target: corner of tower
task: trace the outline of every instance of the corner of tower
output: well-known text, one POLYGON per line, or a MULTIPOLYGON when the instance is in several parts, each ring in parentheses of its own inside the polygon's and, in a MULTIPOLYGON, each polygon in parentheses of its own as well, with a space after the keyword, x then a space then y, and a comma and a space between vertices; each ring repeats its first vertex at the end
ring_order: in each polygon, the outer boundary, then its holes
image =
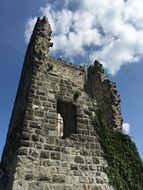
MULTIPOLYGON (((38 17, 32 33, 30 41, 27 49, 27 54, 29 50, 34 46, 39 46, 38 51, 38 53, 42 53, 41 52, 40 50, 44 51, 45 55, 46 54, 49 52, 49 48, 53 46, 53 43, 51 41, 51 36, 52 32, 51 27, 49 23, 48 18, 44 16, 43 18, 38 17)), ((33 49, 37 51, 35 48, 33 49)))

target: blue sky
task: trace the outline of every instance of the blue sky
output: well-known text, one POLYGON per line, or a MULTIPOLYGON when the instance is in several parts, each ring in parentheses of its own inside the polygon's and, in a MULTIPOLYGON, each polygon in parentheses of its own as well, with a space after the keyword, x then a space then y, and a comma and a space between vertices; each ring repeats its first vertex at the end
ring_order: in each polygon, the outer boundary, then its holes
POLYGON ((53 40, 55 45, 51 53, 55 55, 63 55, 65 48, 69 50, 64 55, 65 59, 72 61, 76 61, 80 64, 89 64, 97 57, 103 64, 110 78, 117 83, 117 87, 122 99, 121 105, 122 115, 124 122, 130 125, 129 135, 136 144, 142 159, 143 157, 143 140, 142 136, 143 132, 143 78, 143 37, 142 33, 143 27, 140 21, 143 17, 139 7, 142 7, 142 0, 136 0, 134 4, 129 0, 125 3, 124 1, 118 0, 110 6, 103 0, 98 1, 94 0, 84 1, 79 0, 77 5, 76 0, 67 0, 63 1, 57 0, 53 1, 41 0, 36 0, 20 1, 16 0, 10 1, 6 0, 2 0, 0 10, 1 25, 0 34, 0 56, 1 60, 0 79, 0 132, 0 155, 1 153, 5 142, 8 125, 10 118, 18 84, 21 70, 29 36, 37 16, 41 16, 45 15, 49 17, 50 22, 54 32, 53 35, 53 40), (97 9, 92 10, 91 7, 97 7, 97 9), (137 11, 133 11, 136 6, 137 11), (113 12, 110 16, 109 12, 113 12), (96 1, 96 6, 93 6, 96 1), (81 59, 78 59, 80 54, 81 59), (102 7, 102 12, 100 11, 102 7))

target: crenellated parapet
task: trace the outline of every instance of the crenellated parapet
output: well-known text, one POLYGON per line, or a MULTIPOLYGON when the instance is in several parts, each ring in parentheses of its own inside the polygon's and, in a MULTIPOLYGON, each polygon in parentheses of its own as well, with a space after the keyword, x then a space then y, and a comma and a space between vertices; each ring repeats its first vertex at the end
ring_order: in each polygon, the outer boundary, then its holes
POLYGON ((102 112, 105 120, 108 126, 115 129, 116 130, 122 130, 122 120, 120 108, 119 102, 120 104, 120 97, 118 93, 116 88, 116 84, 108 79, 104 72, 104 70, 102 66, 99 61, 96 60, 94 64, 89 67, 87 71, 87 93, 89 93, 91 97, 97 100, 98 108, 103 111, 102 112))

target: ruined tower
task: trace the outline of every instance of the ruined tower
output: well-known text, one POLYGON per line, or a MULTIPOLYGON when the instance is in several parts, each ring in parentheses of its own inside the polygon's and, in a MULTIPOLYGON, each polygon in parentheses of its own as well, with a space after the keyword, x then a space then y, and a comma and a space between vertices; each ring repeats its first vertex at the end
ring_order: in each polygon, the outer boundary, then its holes
POLYGON ((61 60, 54 59, 48 55, 49 49, 53 45, 50 41, 51 29, 46 17, 42 19, 38 19, 36 24, 28 46, 25 58, 17 93, 8 131, 7 138, 2 157, 1 165, 6 176, 6 181, 2 189, 11 190, 83 190, 83 183, 89 183, 93 189, 111 190, 112 188, 108 182, 108 178, 103 169, 107 164, 103 156, 103 152, 99 142, 97 134, 92 123, 94 117, 97 109, 101 109, 105 120, 108 126, 117 130, 121 130, 122 121, 121 117, 119 104, 120 100, 116 90, 115 84, 109 80, 105 75, 101 64, 97 61, 88 68, 79 68, 74 65, 61 60))

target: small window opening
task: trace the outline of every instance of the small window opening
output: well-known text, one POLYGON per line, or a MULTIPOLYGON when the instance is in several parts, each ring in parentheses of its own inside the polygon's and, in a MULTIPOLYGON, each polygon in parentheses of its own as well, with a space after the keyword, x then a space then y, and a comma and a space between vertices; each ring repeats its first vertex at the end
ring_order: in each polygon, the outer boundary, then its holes
POLYGON ((58 137, 63 138, 69 137, 71 134, 76 133, 77 129, 76 128, 76 107, 72 102, 58 101, 57 102, 57 133, 58 137))

